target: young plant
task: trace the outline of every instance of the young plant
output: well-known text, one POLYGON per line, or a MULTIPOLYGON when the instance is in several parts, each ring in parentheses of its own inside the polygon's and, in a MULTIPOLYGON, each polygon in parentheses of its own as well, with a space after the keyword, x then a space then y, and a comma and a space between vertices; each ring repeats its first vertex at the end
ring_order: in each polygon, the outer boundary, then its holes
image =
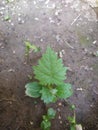
POLYGON ((44 130, 50 130, 51 124, 51 120, 55 118, 56 112, 53 108, 49 108, 46 115, 43 115, 43 121, 41 123, 41 129, 44 130))
POLYGON ((41 59, 39 60, 38 65, 33 67, 34 72, 35 76, 35 80, 36 79, 39 81, 37 82, 33 82, 27 83, 25 87, 26 88, 26 92, 25 90, 26 95, 31 97, 36 98, 40 97, 41 99, 42 100, 47 104, 52 102, 56 102, 58 98, 65 99, 71 96, 72 94, 71 84, 68 83, 64 83, 65 78, 66 80, 66 75, 67 67, 64 67, 62 61, 62 59, 58 59, 57 54, 49 47, 48 47, 45 54, 43 54, 41 59))
POLYGON ((95 55, 98 56, 98 51, 96 51, 95 55))
POLYGON ((77 124, 76 119, 75 106, 76 105, 71 105, 71 108, 73 112, 73 116, 69 116, 68 118, 70 125, 70 130, 82 130, 82 125, 81 124, 77 124))
POLYGON ((25 41, 25 55, 27 55, 28 56, 30 52, 30 51, 39 52, 40 50, 40 48, 35 46, 36 45, 31 44, 29 41, 25 41))
POLYGON ((11 19, 9 15, 5 15, 4 18, 5 21, 9 21, 11 19))

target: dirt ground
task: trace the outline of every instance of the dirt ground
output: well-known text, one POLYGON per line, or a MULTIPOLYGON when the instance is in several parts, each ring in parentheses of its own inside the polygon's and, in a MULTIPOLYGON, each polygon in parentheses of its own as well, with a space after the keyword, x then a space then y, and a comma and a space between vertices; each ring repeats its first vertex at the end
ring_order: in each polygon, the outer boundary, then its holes
MULTIPOLYGON (((42 119, 42 115, 46 113, 46 107, 44 103, 38 99, 34 99, 30 98, 25 95, 25 84, 30 81, 34 81, 34 77, 32 69, 32 66, 37 64, 38 60, 45 51, 47 46, 50 45, 54 50, 54 51, 59 53, 59 55, 63 60, 64 65, 69 67, 67 78, 66 82, 71 82, 74 92, 73 96, 67 101, 70 103, 76 105, 76 113, 77 123, 82 124, 84 130, 98 130, 98 56, 96 55, 98 51, 98 25, 96 11, 94 7, 96 6, 94 2, 83 0, 10 0, 9 2, 6 0, 0 0, 0 130, 40 130, 40 124, 42 119), (37 53, 32 52, 28 59, 25 55, 25 41, 29 41, 36 46, 41 48, 41 51, 37 53), (32 79, 28 78, 32 76, 32 79)), ((69 130, 69 124, 67 118, 71 113, 68 105, 63 99, 54 104, 50 104, 57 110, 56 118, 52 121, 52 125, 51 130, 69 130)))

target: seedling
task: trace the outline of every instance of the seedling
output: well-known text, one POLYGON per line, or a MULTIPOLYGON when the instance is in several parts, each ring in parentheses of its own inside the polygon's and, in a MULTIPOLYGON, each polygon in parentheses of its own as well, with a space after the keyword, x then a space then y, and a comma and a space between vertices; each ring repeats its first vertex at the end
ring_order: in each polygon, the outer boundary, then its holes
POLYGON ((51 120, 55 118, 56 112, 53 108, 49 108, 46 115, 43 115, 43 121, 41 123, 41 129, 44 130, 50 130, 51 124, 51 120))
POLYGON ((38 102, 36 101, 34 101, 35 106, 38 102))
MULTIPOLYGON (((68 68, 63 66, 62 59, 58 59, 57 54, 49 47, 48 47, 45 54, 43 54, 41 59, 38 61, 38 65, 34 66, 33 67, 34 72, 35 76, 35 80, 36 78, 38 82, 33 82, 27 83, 25 87, 26 89, 25 94, 26 92, 26 95, 34 98, 38 98, 40 97, 46 104, 56 102, 59 98, 64 99, 65 99, 71 96, 73 92, 72 93, 71 84, 67 83, 64 82, 64 81, 66 78, 66 73, 68 68)), ((50 130, 51 124, 51 119, 54 119, 56 112, 51 108, 49 108, 47 114, 45 115, 43 115, 43 121, 41 122, 41 126, 42 130, 50 130)), ((36 51, 36 48, 32 47, 30 43, 29 42, 25 42, 26 48, 26 53, 29 54, 27 53, 31 50, 29 49, 35 49, 36 51)))
POLYGON ((6 0, 8 4, 9 3, 13 1, 10 0, 6 0))
POLYGON ((32 80, 32 75, 28 75, 29 80, 32 80))
POLYGON ((96 56, 98 56, 98 51, 96 51, 96 56))
POLYGON ((11 19, 9 15, 5 15, 7 16, 4 16, 4 20, 7 21, 9 21, 11 19))
POLYGON ((35 46, 36 45, 31 44, 29 41, 25 41, 25 55, 27 55, 28 56, 30 52, 30 51, 39 52, 40 50, 40 48, 35 46))
POLYGON ((70 130, 82 130, 82 128, 81 124, 77 124, 76 119, 75 106, 76 105, 71 105, 71 109, 73 112, 73 116, 69 116, 68 118, 70 125, 70 130))
MULTIPOLYGON (((39 82, 33 82, 27 83, 25 87, 26 89, 25 94, 26 92, 26 95, 31 97, 36 98, 40 97, 46 104, 56 102, 59 98, 61 99, 65 99, 71 96, 73 92, 72 93, 71 84, 67 83, 64 83, 64 81, 66 78, 66 73, 68 68, 63 66, 62 59, 58 59, 57 54, 49 47, 48 47, 45 54, 43 54, 41 59, 38 61, 38 65, 37 66, 33 66, 34 73, 35 75, 35 79, 39 80, 37 81, 39 82)), ((28 49, 30 48, 28 42, 26 42, 27 48, 28 49)))

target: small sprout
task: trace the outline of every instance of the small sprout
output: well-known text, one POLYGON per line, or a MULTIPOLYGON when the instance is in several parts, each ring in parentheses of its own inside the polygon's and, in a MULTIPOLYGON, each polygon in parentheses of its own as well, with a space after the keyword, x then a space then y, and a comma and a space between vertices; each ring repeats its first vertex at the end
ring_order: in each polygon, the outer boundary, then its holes
POLYGON ((43 121, 41 122, 41 126, 42 130, 50 130, 51 124, 51 120, 55 118, 56 112, 53 108, 49 108, 46 115, 43 115, 43 121))
POLYGON ((26 55, 29 55, 30 51, 39 52, 40 51, 40 47, 37 47, 29 42, 30 41, 25 41, 25 48, 26 46, 25 51, 26 55))
POLYGON ((10 0, 6 0, 7 3, 13 2, 10 0))
POLYGON ((74 103, 72 106, 71 104, 71 108, 73 111, 73 116, 69 116, 68 119, 68 120, 70 124, 70 130, 82 130, 82 125, 81 124, 77 124, 76 119, 75 107, 74 103))
POLYGON ((68 119, 70 123, 75 125, 76 123, 75 117, 73 116, 74 117, 68 116, 68 119))
POLYGON ((9 15, 6 15, 4 18, 5 21, 9 21, 11 19, 9 15))
POLYGON ((98 51, 94 52, 91 52, 92 56, 97 57, 98 55, 98 51))
POLYGON ((37 101, 34 101, 35 106, 37 103, 37 101))
POLYGON ((74 110, 75 110, 75 105, 71 105, 71 109, 74 110))
POLYGON ((30 75, 28 75, 28 77, 31 81, 32 80, 32 76, 30 75))
POLYGON ((96 51, 96 56, 98 56, 98 51, 96 51))

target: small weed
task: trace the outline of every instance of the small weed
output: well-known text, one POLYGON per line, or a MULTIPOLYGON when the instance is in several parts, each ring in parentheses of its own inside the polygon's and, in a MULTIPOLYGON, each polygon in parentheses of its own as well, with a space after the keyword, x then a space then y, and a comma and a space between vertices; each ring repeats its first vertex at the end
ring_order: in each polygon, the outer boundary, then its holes
POLYGON ((53 108, 49 108, 46 115, 43 115, 43 119, 41 123, 41 129, 44 130, 50 130, 51 124, 51 120, 55 118, 56 112, 53 108))
POLYGON ((96 51, 96 56, 98 56, 98 51, 96 51))
POLYGON ((77 124, 76 119, 75 106, 76 105, 71 105, 71 109, 73 112, 73 116, 69 116, 68 119, 68 120, 70 124, 70 130, 78 130, 82 130, 82 128, 81 124, 77 124), (78 128, 79 128, 80 129, 78 129, 78 128))
POLYGON ((38 102, 36 101, 34 101, 35 106, 38 102))
POLYGON ((28 56, 30 52, 30 51, 39 52, 40 50, 40 48, 35 46, 36 45, 31 44, 29 41, 25 41, 25 55, 28 56))
MULTIPOLYGON (((66 73, 68 68, 63 66, 62 59, 58 59, 57 54, 49 47, 48 47, 45 54, 43 54, 41 59, 38 61, 38 65, 33 67, 34 72, 35 76, 35 80, 36 78, 38 82, 33 82, 27 83, 25 87, 26 89, 25 93, 26 93, 27 96, 35 98, 39 98, 40 96, 41 100, 43 100, 45 104, 53 103, 57 101, 59 99, 65 99, 71 96, 73 92, 72 93, 71 84, 67 83, 64 82, 64 81, 66 78, 66 73)), ((49 109, 48 110, 47 115, 45 115, 43 116, 43 120, 41 124, 41 126, 42 130, 50 130, 51 125, 51 121, 50 120, 54 118, 56 112, 51 108, 49 109)), ((32 46, 28 43, 30 42, 26 42, 26 53, 28 53, 32 46)), ((34 49, 36 50, 36 48, 31 48, 34 49)))
POLYGON ((12 2, 12 0, 6 0, 7 4, 8 3, 12 2))
POLYGON ((39 61, 38 63, 39 63, 38 65, 33 67, 34 71, 35 77, 39 82, 33 82, 26 84, 25 89, 26 87, 26 95, 30 96, 31 97, 36 98, 40 97, 44 102, 45 103, 47 104, 52 102, 56 102, 59 98, 64 99, 65 99, 71 96, 72 94, 71 84, 67 83, 64 83, 65 78, 66 80, 66 75, 67 67, 64 67, 61 59, 58 59, 57 55, 55 53, 51 48, 47 48, 46 52, 39 61))
POLYGON ((9 21, 11 19, 9 15, 5 15, 7 16, 4 16, 4 20, 7 21, 9 21))

